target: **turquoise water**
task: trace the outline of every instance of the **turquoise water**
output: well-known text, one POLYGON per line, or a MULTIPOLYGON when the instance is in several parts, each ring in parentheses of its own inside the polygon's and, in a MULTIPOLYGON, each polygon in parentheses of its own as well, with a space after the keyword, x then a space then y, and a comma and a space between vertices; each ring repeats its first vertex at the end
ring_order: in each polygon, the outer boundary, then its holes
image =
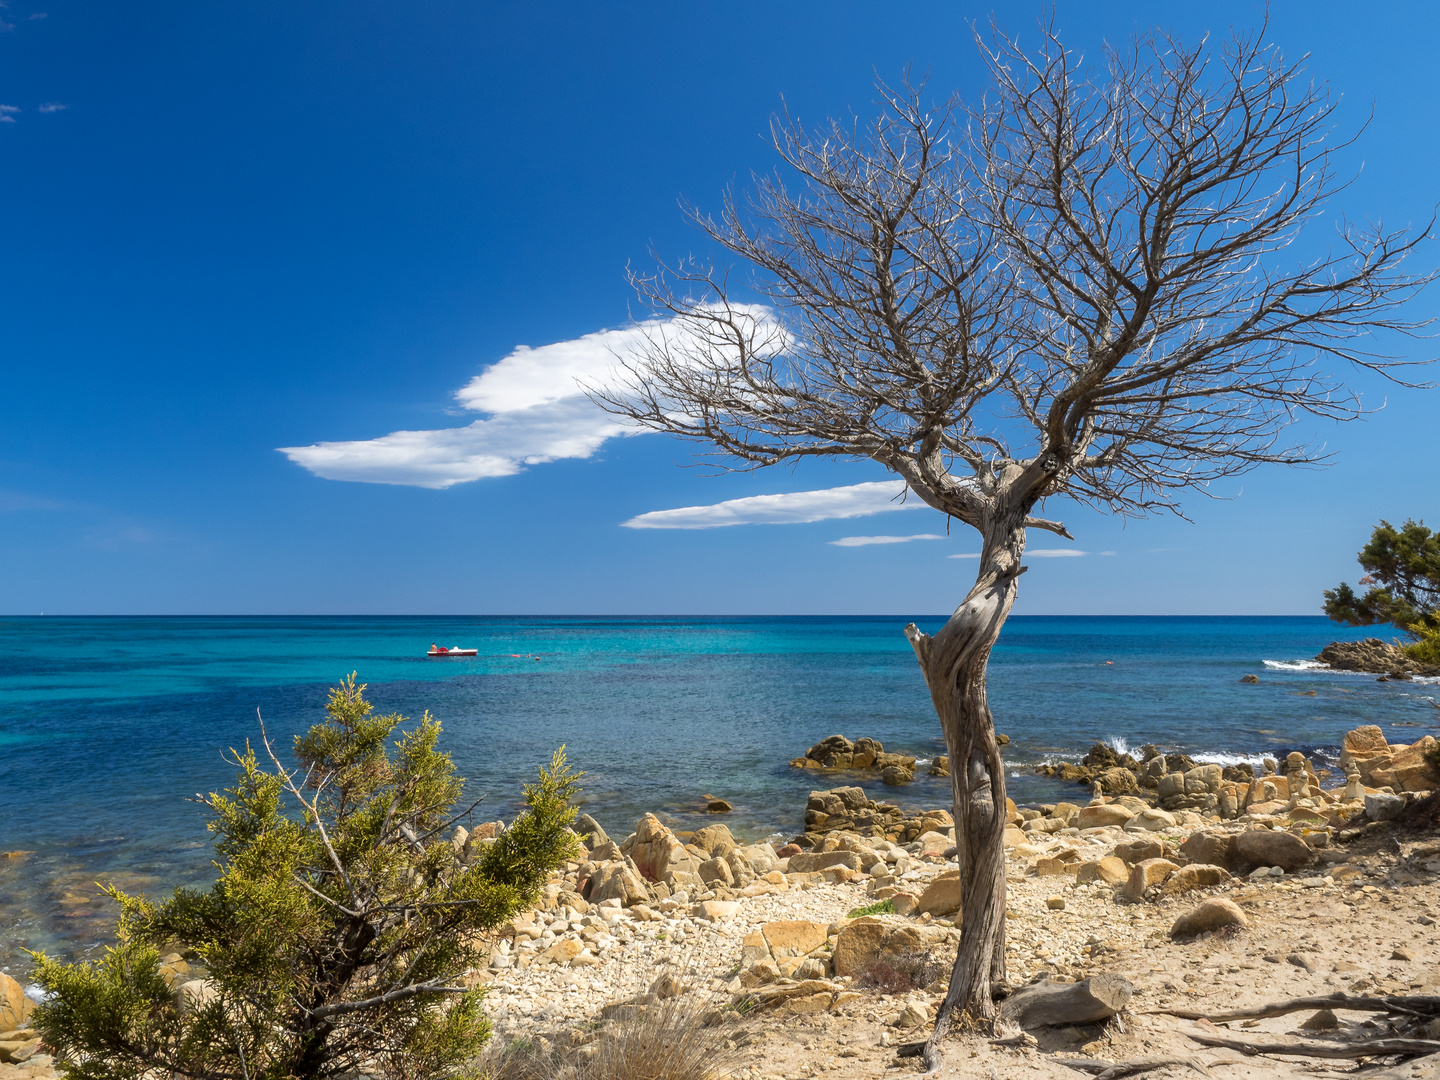
MULTIPOLYGON (((696 801, 710 793, 732 801, 731 829, 751 837, 799 832, 806 791, 821 781, 785 765, 826 734, 872 735, 891 748, 927 757, 944 750, 922 679, 901 629, 912 616, 758 618, 448 617, 238 618, 0 618, 0 850, 32 850, 24 859, 0 860, 0 967, 22 966, 20 944, 80 955, 104 938, 106 912, 91 899, 96 878, 154 891, 207 879, 210 851, 195 793, 218 789, 231 778, 221 752, 258 734, 257 709, 281 741, 319 719, 327 687, 354 669, 379 708, 415 717, 428 709, 445 725, 444 741, 490 818, 511 815, 521 785, 561 742, 586 776, 585 807, 611 832, 625 835, 641 812, 655 809, 682 827, 700 821, 696 801), (478 648, 476 659, 431 660, 423 655, 430 642, 478 648)), ((1023 804, 1079 793, 1033 775, 1033 764, 1056 756, 1078 756, 1094 741, 1153 742, 1214 760, 1302 751, 1332 755, 1345 729, 1379 722, 1394 741, 1408 742, 1436 726, 1440 685, 1377 683, 1373 678, 1300 669, 1330 639, 1368 636, 1316 618, 1015 617, 1008 623, 991 665, 991 701, 999 729, 1010 734, 1011 794, 1023 804), (1251 671, 1262 676, 1259 686, 1238 683, 1251 671)), ((903 803, 943 805, 949 782, 924 778, 889 794, 903 803)), ((932 633, 942 618, 914 619, 932 633)))

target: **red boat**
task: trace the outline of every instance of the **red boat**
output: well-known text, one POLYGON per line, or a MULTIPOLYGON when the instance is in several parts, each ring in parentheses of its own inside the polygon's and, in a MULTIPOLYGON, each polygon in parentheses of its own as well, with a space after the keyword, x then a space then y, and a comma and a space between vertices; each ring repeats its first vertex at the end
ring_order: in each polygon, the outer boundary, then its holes
POLYGON ((426 655, 433 657, 453 657, 478 656, 478 650, 473 648, 443 647, 432 644, 426 655))

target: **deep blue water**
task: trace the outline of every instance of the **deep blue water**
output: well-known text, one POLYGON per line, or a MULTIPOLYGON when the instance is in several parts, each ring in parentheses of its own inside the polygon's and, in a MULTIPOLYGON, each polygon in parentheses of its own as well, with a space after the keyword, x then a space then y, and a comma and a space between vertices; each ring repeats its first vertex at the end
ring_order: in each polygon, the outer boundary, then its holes
MULTIPOLYGON (((210 851, 195 793, 224 787, 231 775, 221 752, 257 735, 257 708, 282 743, 320 718, 327 687, 354 669, 381 711, 438 716, 447 746, 490 818, 512 814, 520 786, 561 742, 585 772, 585 808, 621 837, 647 809, 693 825, 698 797, 712 793, 733 802, 732 830, 754 837, 800 830, 805 793, 821 781, 785 765, 826 734, 872 735, 890 748, 928 757, 943 749, 926 691, 898 617, 754 617, 750 618, 460 617, 0 618, 0 850, 33 850, 24 860, 0 860, 0 968, 15 964, 14 948, 24 941, 74 953, 92 946, 103 920, 85 900, 97 877, 151 890, 206 880, 210 851), (431 641, 479 648, 477 659, 430 660, 423 655, 431 641)), ((1379 722, 1394 741, 1408 742, 1437 726, 1440 685, 1379 683, 1369 677, 1273 667, 1311 658, 1331 639, 1368 636, 1315 617, 1017 617, 1009 621, 991 662, 990 697, 999 730, 1010 734, 1011 794, 1023 804, 1080 792, 1033 776, 1033 764, 1057 755, 1079 755, 1094 741, 1153 742, 1209 758, 1333 751, 1346 728, 1379 722), (1251 671, 1262 677, 1259 686, 1238 683, 1251 671)), ((903 803, 944 805, 949 782, 924 779, 888 794, 903 803)), ((942 618, 915 619, 932 633, 942 618)))

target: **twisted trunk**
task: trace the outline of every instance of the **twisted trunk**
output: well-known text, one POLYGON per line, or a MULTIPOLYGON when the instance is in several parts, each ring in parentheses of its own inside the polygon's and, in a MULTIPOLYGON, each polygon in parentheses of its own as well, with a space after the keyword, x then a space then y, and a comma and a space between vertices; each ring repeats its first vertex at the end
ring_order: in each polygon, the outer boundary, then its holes
POLYGON ((930 638, 912 625, 905 628, 926 678, 950 755, 957 857, 963 888, 960 943, 947 994, 924 1052, 929 1072, 940 1066, 940 1046, 956 1010, 991 1020, 997 1015, 992 993, 1006 978, 1004 911, 1006 891, 1003 837, 1006 812, 1004 770, 986 697, 986 667, 991 650, 1014 603, 1025 539, 1024 511, 1017 508, 981 523, 984 541, 976 583, 939 633, 930 638))

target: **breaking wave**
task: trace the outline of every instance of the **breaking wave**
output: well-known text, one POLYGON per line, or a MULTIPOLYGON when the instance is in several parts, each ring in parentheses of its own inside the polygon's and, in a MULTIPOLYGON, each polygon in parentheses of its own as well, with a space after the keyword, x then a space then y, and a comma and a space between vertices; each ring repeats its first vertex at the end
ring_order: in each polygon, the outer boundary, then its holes
POLYGON ((1313 660, 1277 661, 1267 659, 1262 661, 1264 666, 1272 670, 1293 671, 1332 671, 1329 665, 1313 660))

